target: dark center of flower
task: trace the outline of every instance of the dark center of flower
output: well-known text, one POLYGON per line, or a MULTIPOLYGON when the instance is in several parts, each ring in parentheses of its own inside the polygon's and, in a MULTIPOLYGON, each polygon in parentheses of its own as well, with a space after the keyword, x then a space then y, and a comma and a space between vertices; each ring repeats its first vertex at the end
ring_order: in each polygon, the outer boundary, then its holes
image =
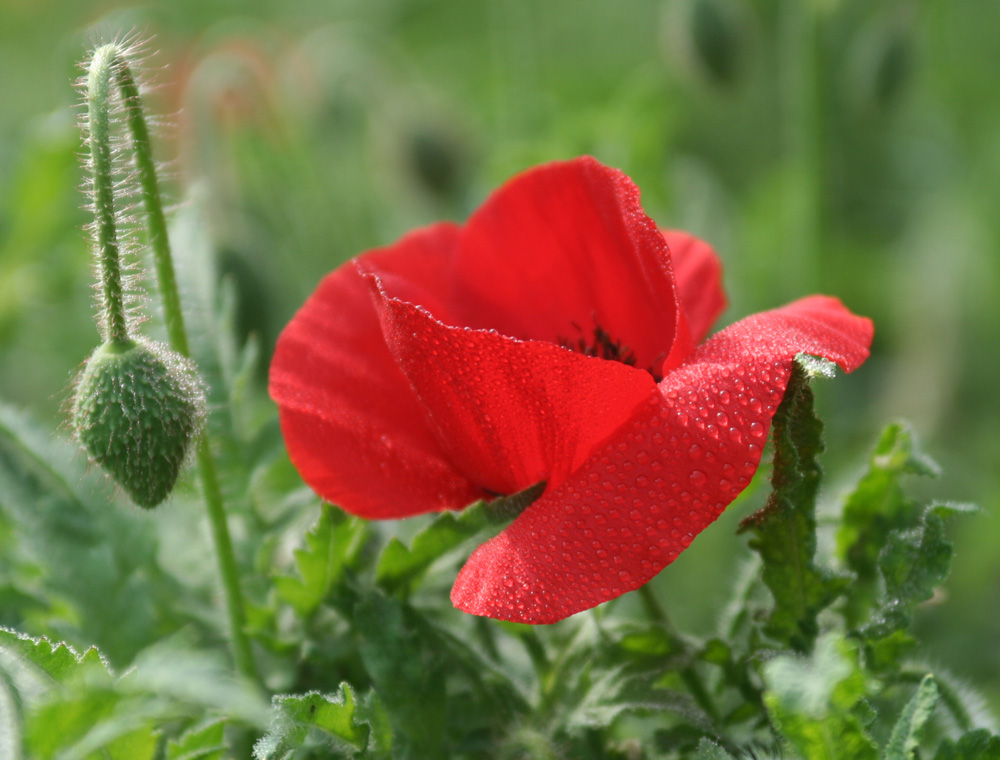
MULTIPOLYGON (((636 366, 637 360, 633 351, 620 340, 614 340, 610 334, 596 322, 590 337, 576 322, 571 322, 573 327, 580 335, 576 340, 559 336, 558 341, 560 346, 584 355, 615 361, 631 366, 636 366)), ((662 379, 651 367, 647 369, 657 383, 662 379)))

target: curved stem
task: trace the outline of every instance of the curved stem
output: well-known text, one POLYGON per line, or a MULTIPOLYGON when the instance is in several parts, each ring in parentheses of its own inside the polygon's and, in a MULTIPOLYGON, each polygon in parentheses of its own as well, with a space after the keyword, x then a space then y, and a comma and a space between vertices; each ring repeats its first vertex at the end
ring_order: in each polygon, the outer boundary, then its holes
MULTIPOLYGON (((127 60, 128 51, 122 45, 108 44, 97 49, 94 54, 90 77, 95 77, 94 70, 100 68, 112 75, 121 93, 137 169, 149 240, 153 253, 169 342, 173 350, 189 358, 190 353, 179 293, 177 286, 156 169, 138 87, 127 60)), ((198 437, 197 464, 205 503, 211 525, 214 546, 225 596, 234 661, 239 673, 254 681, 258 680, 249 642, 245 632, 246 620, 242 590, 215 465, 205 432, 198 437)), ((107 81, 110 74, 104 73, 105 93, 103 101, 103 117, 107 125, 107 81)))
POLYGON ((88 108, 87 139, 90 151, 89 165, 92 185, 92 204, 95 217, 93 230, 101 288, 101 319, 103 339, 122 344, 127 343, 129 339, 123 292, 116 220, 109 106, 108 102, 112 73, 116 63, 116 51, 105 46, 95 52, 87 78, 87 104, 88 108))
POLYGON ((117 81, 121 94, 134 151, 144 209, 147 215, 146 226, 149 243, 152 249, 169 341, 172 348, 186 357, 190 352, 167 232, 167 226, 160 193, 158 176, 152 152, 148 126, 145 118, 138 86, 124 56, 120 56, 121 64, 116 71, 117 81))

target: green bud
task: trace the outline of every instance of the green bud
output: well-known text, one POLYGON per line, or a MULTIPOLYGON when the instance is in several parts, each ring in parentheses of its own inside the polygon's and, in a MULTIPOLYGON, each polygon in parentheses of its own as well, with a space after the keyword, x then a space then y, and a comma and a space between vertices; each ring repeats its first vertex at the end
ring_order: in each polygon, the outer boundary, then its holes
POLYGON ((867 28, 855 43, 849 72, 853 75, 848 85, 859 108, 863 113, 882 114, 894 106, 911 78, 915 65, 915 53, 909 29, 901 23, 887 23, 867 28))
POLYGON ((752 9, 744 0, 672 0, 665 5, 664 17, 663 42, 669 57, 678 65, 682 74, 723 87, 735 85, 749 62, 756 23, 752 9))
POLYGON ((139 507, 152 508, 162 502, 172 490, 192 441, 199 431, 204 417, 205 399, 201 381, 191 361, 159 344, 130 341, 124 342, 107 341, 92 354, 77 381, 72 411, 72 423, 78 437, 92 458, 109 473, 139 507))

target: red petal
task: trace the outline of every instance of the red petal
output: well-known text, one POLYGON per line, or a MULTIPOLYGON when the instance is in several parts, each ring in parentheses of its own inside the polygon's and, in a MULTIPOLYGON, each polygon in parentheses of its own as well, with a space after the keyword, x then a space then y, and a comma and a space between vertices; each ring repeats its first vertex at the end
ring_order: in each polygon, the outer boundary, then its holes
POLYGON ((451 595, 455 605, 467 612, 520 622, 549 623, 594 606, 645 584, 669 563, 745 488, 758 466, 773 415, 782 398, 796 352, 824 355, 849 372, 865 360, 872 335, 871 321, 851 315, 836 299, 813 297, 741 321, 713 337, 686 364, 668 375, 631 417, 570 479, 545 494, 498 536, 477 549, 459 575, 451 595))
POLYGON ((551 489, 585 461, 595 446, 627 420, 636 405, 656 387, 649 373, 621 363, 585 356, 547 342, 517 340, 495 332, 447 326, 420 306, 387 295, 376 274, 369 274, 387 345, 412 385, 448 458, 468 479, 496 493, 511 494, 545 479, 551 489))
POLYGON ((673 230, 661 230, 669 246, 678 294, 688 320, 694 344, 699 344, 707 335, 712 325, 725 309, 727 301, 722 284, 722 266, 714 250, 705 242, 684 232, 673 230))
MULTIPOLYGON (((369 518, 393 518, 466 505, 486 494, 457 473, 440 449, 409 384, 386 347, 368 287, 351 264, 329 274, 281 334, 271 366, 269 391, 279 407, 283 434, 292 460, 305 480, 319 495, 351 512, 369 518)), ((422 277, 410 277, 417 281, 446 271, 458 229, 450 225, 439 225, 406 237, 392 249, 399 253, 400 266, 416 267, 422 277)))
POLYGON ((657 368, 673 352, 675 366, 691 349, 687 330, 677 330, 684 318, 676 296, 667 247, 661 234, 640 206, 638 188, 622 173, 587 157, 571 161, 544 165, 519 175, 500 188, 471 216, 464 230, 455 261, 457 324, 496 330, 511 337, 558 342, 591 335, 596 324, 635 353, 640 369, 657 368))

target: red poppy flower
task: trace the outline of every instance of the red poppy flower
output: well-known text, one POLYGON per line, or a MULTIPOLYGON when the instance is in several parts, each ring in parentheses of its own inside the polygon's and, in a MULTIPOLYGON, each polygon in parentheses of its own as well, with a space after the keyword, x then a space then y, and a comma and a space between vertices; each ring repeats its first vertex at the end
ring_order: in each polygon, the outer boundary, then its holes
POLYGON ((736 323, 698 346, 725 305, 718 259, 706 244, 681 232, 661 232, 641 209, 638 190, 628 177, 589 158, 537 167, 507 182, 463 226, 442 223, 411 233, 392 246, 367 252, 328 275, 280 336, 271 370, 270 393, 278 404, 287 448, 302 477, 323 497, 365 518, 394 518, 464 506, 477 499, 514 493, 545 480, 545 492, 503 531, 474 552, 455 582, 451 600, 470 613, 530 623, 553 622, 637 588, 669 564, 745 488, 754 472, 797 352, 821 355, 850 372, 865 360, 872 336, 871 321, 853 315, 835 298, 813 296, 736 323))

